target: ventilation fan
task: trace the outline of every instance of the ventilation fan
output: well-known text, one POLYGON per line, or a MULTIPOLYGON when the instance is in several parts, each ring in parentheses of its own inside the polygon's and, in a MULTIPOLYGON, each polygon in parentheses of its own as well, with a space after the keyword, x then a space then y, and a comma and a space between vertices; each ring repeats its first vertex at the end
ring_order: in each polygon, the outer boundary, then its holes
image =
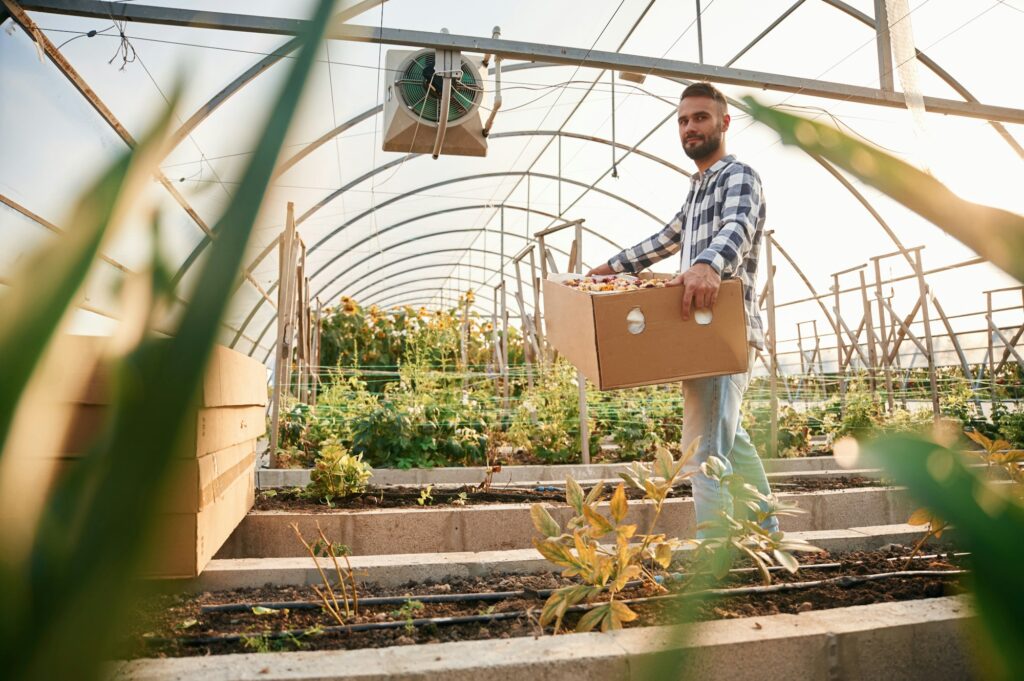
POLYGON ((385 117, 384 150, 408 153, 431 153, 435 159, 441 154, 477 156, 486 156, 487 146, 478 110, 483 97, 483 89, 478 63, 454 51, 426 49, 417 51, 387 51, 386 65, 390 80, 385 97, 385 117))

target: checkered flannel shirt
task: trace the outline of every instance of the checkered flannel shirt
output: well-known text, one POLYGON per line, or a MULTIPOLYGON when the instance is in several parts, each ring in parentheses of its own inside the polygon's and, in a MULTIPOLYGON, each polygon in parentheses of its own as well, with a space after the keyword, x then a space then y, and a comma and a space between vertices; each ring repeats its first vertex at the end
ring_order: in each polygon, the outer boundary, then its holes
POLYGON ((761 350, 764 346, 763 326, 756 298, 756 276, 766 208, 760 178, 754 170, 731 155, 727 155, 708 168, 703 175, 696 174, 691 177, 691 187, 681 210, 662 230, 634 246, 620 252, 607 262, 615 272, 636 273, 680 251, 683 245, 683 224, 691 230, 689 254, 681 254, 681 271, 685 271, 691 264, 704 263, 709 265, 725 279, 739 277, 744 287, 748 342, 761 350))

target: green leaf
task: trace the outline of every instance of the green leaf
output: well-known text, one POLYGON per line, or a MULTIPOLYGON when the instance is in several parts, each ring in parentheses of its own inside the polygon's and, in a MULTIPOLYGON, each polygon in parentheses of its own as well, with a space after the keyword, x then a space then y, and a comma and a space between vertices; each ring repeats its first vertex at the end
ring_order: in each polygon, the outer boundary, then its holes
POLYGON ((1019 566, 1024 563, 1024 545, 1017 538, 1024 536, 1024 505, 1010 495, 1003 495, 965 462, 957 453, 920 437, 908 435, 891 435, 866 443, 862 449, 865 465, 882 467, 897 484, 906 486, 912 498, 957 528, 958 544, 971 553, 972 584, 982 632, 981 640, 986 658, 993 666, 992 678, 1009 679, 1024 678, 1024 629, 1019 614, 1024 611, 1024 590, 1006 587, 1019 581, 1019 566))
POLYGON ((284 611, 276 609, 259 606, 253 606, 251 610, 253 614, 258 616, 275 615, 281 614, 284 611))
POLYGON ((600 624, 607 617, 611 615, 611 606, 608 604, 602 604, 585 613, 580 619, 576 628, 576 632, 587 632, 591 631, 600 624))
MULTIPOLYGON (((140 587, 136 572, 156 534, 152 530, 155 511, 175 453, 180 452, 195 415, 203 373, 240 272, 242 259, 271 174, 319 45, 333 3, 323 1, 299 39, 302 46, 284 77, 280 98, 270 108, 266 127, 254 135, 257 145, 234 196, 214 228, 214 246, 196 271, 190 299, 170 339, 145 338, 119 362, 114 373, 108 428, 80 460, 73 473, 58 482, 40 518, 26 568, 0 565, 0 600, 7 607, 0 631, 0 652, 5 674, 13 678, 97 678, 102 660, 110 657, 115 626, 130 614, 129 594, 140 587)), ((0 371, 13 364, 24 366, 0 377, 0 433, 7 434, 10 396, 17 396, 39 356, 33 348, 44 346, 55 322, 54 315, 63 313, 99 244, 98 223, 116 223, 123 193, 127 199, 136 176, 127 174, 125 159, 91 191, 95 205, 75 228, 76 236, 64 244, 68 251, 43 264, 52 281, 36 285, 33 273, 24 275, 31 291, 33 311, 5 297, 0 309, 4 322, 0 335, 0 353, 6 358, 15 334, 23 337, 18 362, 0 362, 0 371), (122 189, 116 175, 129 177, 122 189)), ((140 168, 149 153, 147 146, 138 152, 140 168)), ((149 183, 149 173, 139 170, 139 182, 149 183)))
POLYGON ((8 359, 0 363, 0 452, 5 443, 18 402, 61 319, 72 302, 91 267, 108 232, 116 229, 125 216, 127 205, 138 198, 160 160, 176 94, 170 106, 162 112, 157 121, 134 150, 121 155, 78 200, 68 224, 74 226, 29 255, 15 272, 10 285, 0 298, 0 356, 8 359))

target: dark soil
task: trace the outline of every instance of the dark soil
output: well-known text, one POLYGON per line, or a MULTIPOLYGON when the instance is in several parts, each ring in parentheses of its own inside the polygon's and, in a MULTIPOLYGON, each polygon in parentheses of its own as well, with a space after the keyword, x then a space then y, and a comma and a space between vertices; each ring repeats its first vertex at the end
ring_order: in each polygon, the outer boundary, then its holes
MULTIPOLYGON (((270 587, 201 594, 197 596, 165 595, 152 598, 120 652, 122 657, 184 656, 283 650, 348 649, 551 634, 551 627, 542 630, 536 622, 546 595, 536 595, 537 590, 556 588, 574 583, 554 572, 538 575, 453 580, 449 583, 411 583, 399 588, 379 588, 374 585, 360 585, 359 597, 402 596, 401 604, 361 606, 358 615, 346 618, 346 624, 395 621, 405 623, 411 618, 513 613, 509 619, 450 625, 407 626, 358 632, 316 631, 338 624, 322 609, 291 609, 256 615, 251 608, 257 604, 319 600, 310 587, 270 587), (434 603, 418 600, 427 595, 494 592, 499 591, 524 591, 505 600, 434 603), (201 613, 202 606, 239 602, 250 608, 243 612, 201 613), (240 634, 241 640, 210 642, 196 639, 240 634), (291 636, 274 638, 273 632, 294 631, 291 636)), ((703 620, 761 616, 875 603, 932 598, 964 592, 957 575, 888 578, 880 581, 845 585, 830 584, 796 591, 720 597, 699 602, 686 617, 703 620)), ((773 572, 773 583, 799 582, 905 570, 962 570, 961 560, 951 554, 907 562, 908 548, 896 547, 888 551, 803 555, 804 568, 794 576, 784 571, 773 572), (840 568, 814 569, 809 564, 839 562, 840 568)), ((679 622, 679 601, 661 601, 630 604, 641 617, 629 627, 679 622)), ((716 588, 759 584, 756 573, 732 573, 716 588)), ((646 584, 622 593, 622 598, 648 597, 659 592, 646 584)), ((573 630, 580 614, 568 614, 564 626, 573 630)))
MULTIPOLYGON (((435 507, 545 502, 565 503, 564 486, 555 487, 544 483, 527 486, 496 485, 487 490, 482 490, 472 484, 456 488, 430 488, 428 499, 423 496, 425 487, 392 486, 372 489, 365 492, 328 500, 309 497, 302 488, 268 490, 257 494, 254 509, 260 511, 294 511, 327 512, 339 509, 358 510, 389 508, 431 508, 435 507)), ((797 478, 771 481, 774 492, 809 492, 880 486, 881 481, 857 476, 844 476, 835 478, 797 478)), ((688 498, 692 496, 689 483, 685 482, 673 490, 668 498, 688 498)), ((627 487, 627 499, 640 500, 645 496, 641 491, 627 487)), ((616 483, 606 484, 606 500, 610 495, 616 483)))

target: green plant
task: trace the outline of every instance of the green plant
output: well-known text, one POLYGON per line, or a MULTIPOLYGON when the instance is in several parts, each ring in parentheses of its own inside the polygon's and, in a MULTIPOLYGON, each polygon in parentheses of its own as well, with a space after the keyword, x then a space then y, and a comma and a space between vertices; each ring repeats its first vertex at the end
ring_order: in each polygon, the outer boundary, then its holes
POLYGON ((1003 471, 1009 479, 1017 483, 1024 483, 1024 470, 1020 469, 1024 461, 1024 450, 1014 449, 1010 443, 1004 440, 991 440, 981 433, 973 431, 966 431, 965 435, 983 448, 979 451, 969 453, 979 458, 985 463, 990 477, 992 476, 992 471, 997 468, 1003 471))
POLYGON ((417 502, 421 506, 432 505, 433 501, 432 493, 432 485, 428 484, 425 488, 421 489, 417 502))
MULTIPOLYGON (((300 46, 281 90, 233 196, 212 230, 215 237, 204 261, 196 268, 191 298, 172 324, 161 324, 173 337, 160 340, 153 331, 159 309, 171 300, 172 284, 155 246, 149 273, 140 276, 151 301, 123 327, 122 350, 113 354, 111 407, 104 429, 71 474, 58 480, 38 517, 21 520, 26 532, 0 534, 0 663, 6 676, 19 679, 98 678, 101 661, 110 654, 117 629, 129 617, 131 597, 140 586, 135 574, 151 542, 155 508, 175 454, 185 436, 187 415, 194 409, 204 369, 234 286, 256 217, 332 5, 323 1, 298 37, 300 46)), ((6 448, 15 411, 43 355, 99 252, 100 244, 125 222, 165 154, 168 127, 177 96, 151 131, 107 169, 79 200, 68 230, 28 257, 0 298, 0 421, 0 441, 6 448)))
POLYGON ((316 499, 327 498, 338 498, 365 491, 368 481, 372 475, 372 469, 362 461, 362 455, 352 455, 338 441, 328 440, 321 444, 320 450, 310 474, 310 481, 306 489, 306 494, 316 499))
POLYGON ((405 620, 405 629, 407 633, 411 633, 415 631, 414 619, 416 618, 416 614, 423 610, 424 606, 423 602, 413 599, 409 599, 397 610, 391 612, 391 615, 405 620))
POLYGON ((632 473, 621 474, 625 482, 618 485, 611 498, 608 517, 597 510, 604 488, 603 482, 597 485, 585 496, 578 483, 570 477, 566 482, 566 502, 576 514, 562 528, 542 504, 534 504, 530 510, 534 525, 543 537, 533 542, 538 551, 548 560, 565 569, 562 574, 567 577, 578 577, 582 584, 556 589, 543 605, 540 617, 541 627, 553 622, 556 634, 568 608, 607 593, 608 601, 595 606, 580 618, 576 631, 589 631, 599 626, 602 631, 619 628, 638 616, 625 604, 615 599, 630 580, 641 577, 660 588, 645 565, 646 560, 666 569, 671 561, 673 548, 680 544, 680 540, 653 533, 665 500, 675 484, 694 473, 681 471, 697 449, 695 443, 675 462, 667 450, 661 448, 650 468, 635 463, 632 473), (646 498, 654 503, 654 511, 645 534, 637 535, 637 525, 625 523, 628 507, 624 483, 644 491, 646 498), (600 540, 613 536, 614 546, 603 544, 600 540))
POLYGON ((725 473, 726 467, 718 457, 710 456, 701 466, 701 472, 727 489, 734 499, 734 511, 720 510, 715 519, 697 527, 708 534, 707 538, 699 542, 694 563, 708 566, 708 570, 715 579, 723 579, 731 568, 735 555, 742 555, 752 561, 767 586, 771 581, 769 566, 778 564, 791 573, 796 573, 800 566, 794 552, 817 552, 822 550, 801 539, 787 538, 783 531, 769 531, 762 526, 772 518, 794 515, 805 512, 794 505, 783 504, 773 497, 763 494, 737 474, 725 473))
MULTIPOLYGON (((777 425, 778 430, 776 448, 777 456, 784 458, 803 456, 810 450, 810 428, 808 415, 788 405, 784 405, 779 409, 777 425)), ((770 450, 770 408, 766 406, 753 406, 744 401, 741 414, 744 427, 758 452, 764 457, 770 450)))

